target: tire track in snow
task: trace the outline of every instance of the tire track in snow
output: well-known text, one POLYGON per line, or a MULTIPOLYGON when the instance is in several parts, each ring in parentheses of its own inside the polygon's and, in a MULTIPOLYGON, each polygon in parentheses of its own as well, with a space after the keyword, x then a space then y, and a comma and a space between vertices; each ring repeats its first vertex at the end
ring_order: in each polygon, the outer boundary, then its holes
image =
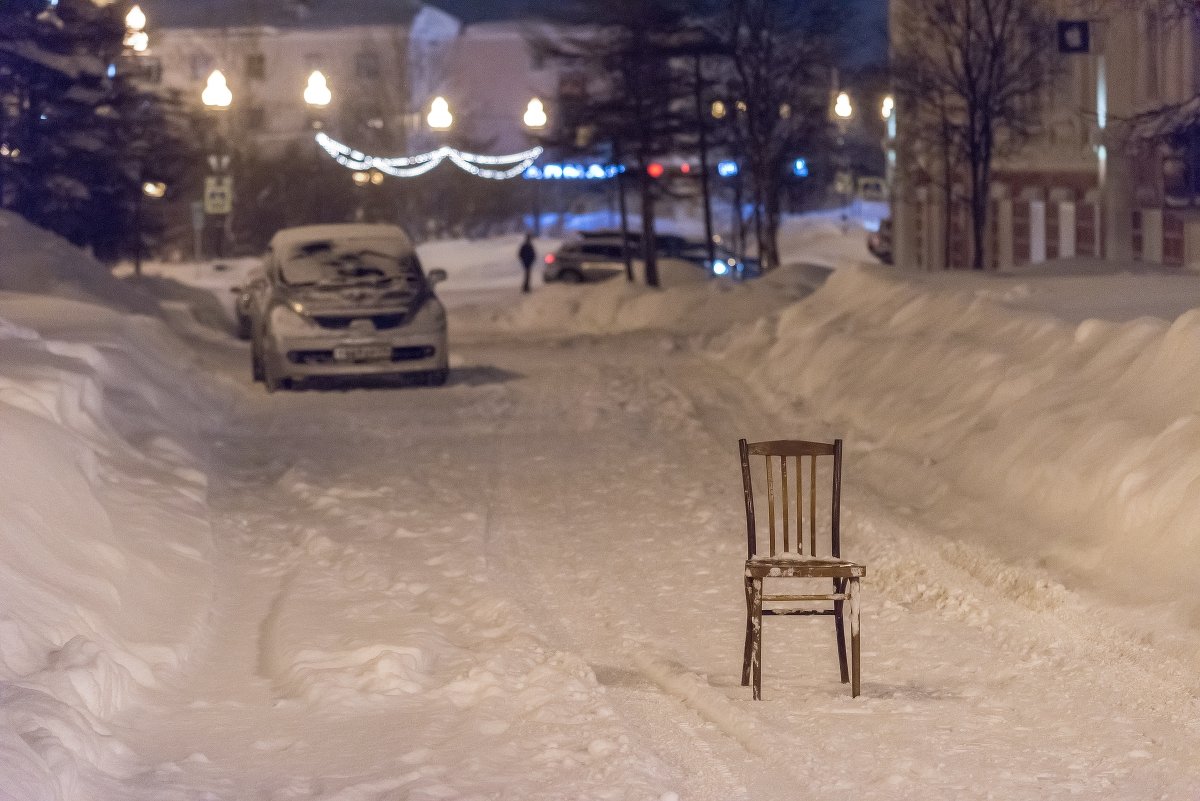
MULTIPOLYGON (((518 420, 511 415, 498 419, 490 461, 485 538, 485 551, 489 564, 498 569, 508 587, 508 593, 551 642, 585 660, 628 726, 649 746, 684 769, 680 776, 688 785, 682 796, 690 801, 752 801, 745 784, 737 779, 725 760, 716 753, 691 720, 678 714, 679 696, 673 692, 659 693, 665 682, 643 666, 635 649, 619 649, 627 665, 646 680, 635 687, 601 681, 613 669, 593 659, 594 642, 590 643, 553 611, 554 601, 560 594, 540 571, 527 567, 534 563, 521 537, 506 526, 506 493, 500 491, 501 481, 496 480, 524 458, 524 434, 518 420)), ((620 374, 613 376, 614 366, 606 363, 598 371, 586 366, 588 383, 604 385, 620 399, 640 397, 624 387, 628 377, 620 374)), ((593 411, 576 409, 577 424, 593 426, 597 418, 593 411)), ((531 396, 523 400, 515 398, 508 411, 527 410, 539 402, 531 396)), ((673 401, 687 401, 670 386, 668 393, 673 401)), ((684 705, 690 712, 697 712, 696 707, 684 705)), ((658 665, 666 663, 655 659, 649 664, 658 665)))

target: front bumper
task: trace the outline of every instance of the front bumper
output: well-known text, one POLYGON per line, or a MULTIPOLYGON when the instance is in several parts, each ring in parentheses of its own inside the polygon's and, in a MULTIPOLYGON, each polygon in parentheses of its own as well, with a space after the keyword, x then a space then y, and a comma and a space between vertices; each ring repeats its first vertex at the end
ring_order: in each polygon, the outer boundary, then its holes
POLYGON ((331 335, 272 337, 266 344, 263 356, 270 364, 270 372, 281 379, 300 381, 311 378, 395 375, 446 370, 448 366, 448 351, 446 334, 414 333, 377 334, 368 336, 331 335))

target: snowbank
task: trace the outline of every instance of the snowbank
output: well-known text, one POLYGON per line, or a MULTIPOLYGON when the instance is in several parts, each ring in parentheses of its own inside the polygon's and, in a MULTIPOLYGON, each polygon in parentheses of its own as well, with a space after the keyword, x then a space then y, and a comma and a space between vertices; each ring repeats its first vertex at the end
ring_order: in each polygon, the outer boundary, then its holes
MULTIPOLYGON (((1200 605, 1192 590, 1200 558, 1200 309, 1187 312, 1173 322, 1151 318, 1114 322, 1091 319, 1075 324, 1051 315, 1018 308, 982 276, 949 283, 896 273, 886 268, 855 267, 835 271, 823 289, 773 320, 724 338, 714 346, 721 360, 779 401, 804 407, 841 430, 869 432, 865 449, 906 453, 936 485, 957 496, 972 496, 1011 510, 1011 524, 987 545, 1071 575, 1118 605, 1131 600, 1160 603, 1194 625, 1200 605)), ((943 503, 935 494, 917 494, 909 500, 918 507, 943 503)), ((955 535, 968 539, 981 533, 966 521, 955 535)), ((897 476, 899 484, 911 486, 913 478, 897 476)))
MULTIPOLYGON (((197 459, 204 430, 211 426, 220 400, 187 376, 195 358, 161 321, 86 302, 18 292, 0 292, 0 495, 0 717, 0 799, 78 798, 83 774, 129 770, 127 754, 106 732, 104 723, 141 688, 154 686, 163 670, 179 666, 202 635, 211 598, 210 535, 205 506, 206 481, 197 459)), ((7 258, 0 265, 3 287, 109 300, 120 309, 146 307, 148 302, 65 243, 8 215, 0 215, 0 232, 7 258)))
POLYGON ((758 318, 810 293, 813 279, 802 265, 779 269, 767 277, 741 282, 713 278, 699 281, 682 281, 662 289, 650 289, 639 283, 631 284, 620 277, 599 283, 577 286, 552 285, 538 288, 529 296, 515 296, 511 306, 491 304, 451 309, 451 339, 466 340, 491 337, 499 333, 542 333, 549 335, 600 335, 645 330, 658 330, 679 334, 714 333, 736 323, 758 318))

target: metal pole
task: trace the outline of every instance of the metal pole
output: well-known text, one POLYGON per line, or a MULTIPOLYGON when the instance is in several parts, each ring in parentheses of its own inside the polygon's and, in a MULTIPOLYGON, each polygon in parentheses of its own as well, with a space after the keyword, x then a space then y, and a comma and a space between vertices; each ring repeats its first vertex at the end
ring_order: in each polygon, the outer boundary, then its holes
POLYGON ((134 257, 135 277, 140 278, 142 274, 142 226, 141 215, 144 180, 144 165, 139 165, 138 182, 135 192, 134 217, 134 234, 135 238, 134 249, 134 257))
POLYGON ((694 93, 698 125, 699 141, 700 173, 706 244, 708 263, 710 269, 715 260, 715 246, 713 234, 712 206, 710 188, 706 115, 703 105, 701 74, 701 56, 697 53, 694 58, 694 93))

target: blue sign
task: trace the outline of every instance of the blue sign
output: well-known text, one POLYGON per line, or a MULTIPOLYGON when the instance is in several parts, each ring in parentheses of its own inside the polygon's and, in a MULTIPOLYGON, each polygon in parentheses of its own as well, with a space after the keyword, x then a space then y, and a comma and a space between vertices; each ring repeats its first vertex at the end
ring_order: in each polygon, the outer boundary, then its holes
POLYGON ((799 158, 794 160, 792 167, 792 172, 794 176, 803 178, 809 176, 809 168, 806 159, 802 158, 799 158))
POLYGON ((601 180, 615 177, 619 172, 623 172, 624 168, 613 165, 604 165, 596 163, 587 165, 575 163, 562 164, 552 163, 541 165, 533 165, 525 170, 522 177, 528 180, 601 180))
POLYGON ((718 175, 722 177, 733 177, 739 175, 739 164, 735 161, 728 160, 719 162, 717 166, 718 175))

